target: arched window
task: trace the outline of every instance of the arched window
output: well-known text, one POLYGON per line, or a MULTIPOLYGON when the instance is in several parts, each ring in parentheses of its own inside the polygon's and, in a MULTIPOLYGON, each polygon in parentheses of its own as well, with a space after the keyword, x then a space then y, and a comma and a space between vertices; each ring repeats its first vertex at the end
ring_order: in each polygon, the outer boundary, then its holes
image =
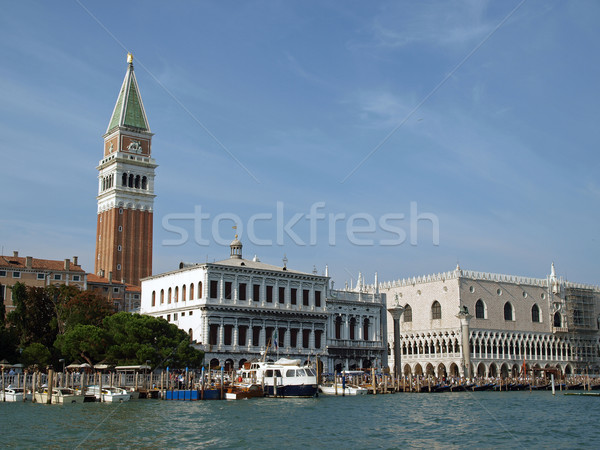
POLYGON ((341 316, 338 315, 335 320, 335 338, 337 339, 341 339, 341 334, 342 320, 341 316))
POLYGON ((478 299, 475 306, 475 317, 478 319, 485 319, 486 317, 486 310, 485 305, 482 299, 478 299))
POLYGON ((135 178, 135 188, 140 188, 140 175, 137 175, 135 178))
POLYGON ((408 303, 405 307, 403 314, 403 322, 412 322, 413 318, 412 317, 412 309, 408 303))
POLYGON ((441 306, 439 302, 438 301, 434 301, 431 308, 432 320, 437 320, 441 319, 442 315, 441 310, 441 306))
POLYGON ((367 318, 365 318, 363 324, 363 340, 369 340, 369 319, 367 318))
POLYGON ((123 173, 122 176, 122 186, 126 187, 127 185, 127 180, 128 178, 127 173, 123 173))
POLYGON ((350 340, 354 340, 355 338, 355 334, 356 320, 353 316, 350 320, 349 338, 350 340))
POLYGON ((202 297, 202 282, 200 282, 202 281, 198 282, 198 297, 196 298, 201 299, 202 297))
POLYGON ((553 322, 554 327, 560 328, 561 326, 562 328, 562 321, 561 314, 558 312, 557 311, 554 315, 553 322))
POLYGON ((155 300, 156 302, 155 296, 156 298, 156 293, 154 290, 152 293, 152 306, 155 306, 155 300))
POLYGON ((147 189, 147 178, 148 177, 144 176, 142 178, 142 189, 145 190, 147 189))
POLYGON ((134 176, 133 174, 129 174, 128 185, 128 187, 132 188, 134 183, 134 176))
POLYGON ((178 302, 179 291, 179 287, 177 286, 175 287, 174 296, 174 301, 177 302, 178 302))
POLYGON ((191 282, 190 287, 189 300, 193 300, 194 298, 194 284, 192 283, 191 282))
POLYGON ((185 301, 186 299, 186 285, 183 285, 182 288, 182 301, 185 301))
POLYGON ((167 303, 170 304, 171 304, 172 298, 172 290, 170 287, 168 290, 168 296, 167 303))
POLYGON ((510 302, 506 302, 504 306, 504 318, 506 321, 510 321, 514 320, 513 308, 511 303, 510 302))
POLYGON ((539 308, 537 304, 534 304, 531 310, 532 322, 539 323, 540 321, 540 312, 539 308))
POLYGON ((164 302, 164 289, 161 289, 160 296, 160 303, 163 304, 164 302))
POLYGON ((188 332, 190 340, 190 342, 193 342, 193 331, 191 327, 188 332))

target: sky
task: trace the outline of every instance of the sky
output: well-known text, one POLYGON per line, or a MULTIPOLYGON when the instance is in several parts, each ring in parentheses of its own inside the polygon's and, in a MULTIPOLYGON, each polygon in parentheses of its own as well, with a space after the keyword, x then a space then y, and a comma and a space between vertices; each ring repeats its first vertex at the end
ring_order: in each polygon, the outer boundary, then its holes
POLYGON ((130 50, 153 137, 152 152, 157 164, 155 185, 153 274, 175 269, 180 262, 213 262, 229 257, 228 243, 239 233, 245 257, 280 266, 285 256, 291 269, 324 274, 326 264, 336 287, 356 283, 359 272, 371 284, 377 271, 380 282, 452 270, 459 264, 463 269, 545 278, 554 261, 558 275, 572 281, 599 284, 600 224, 600 114, 600 3, 593 1, 290 1, 65 1, 24 1, 3 3, 0 19, 0 189, 0 244, 3 253, 59 260, 77 255, 84 269, 93 273, 98 188, 97 169, 106 130, 127 67, 126 54, 130 50))

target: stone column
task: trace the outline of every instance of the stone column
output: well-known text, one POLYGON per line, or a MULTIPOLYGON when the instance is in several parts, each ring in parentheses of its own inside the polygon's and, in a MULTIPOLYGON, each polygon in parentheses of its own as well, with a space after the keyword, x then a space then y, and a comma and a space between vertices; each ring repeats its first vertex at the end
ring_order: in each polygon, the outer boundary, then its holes
POLYGON ((218 341, 218 346, 220 350, 223 347, 224 343, 224 327, 223 318, 221 318, 219 326, 218 341))
POLYGON ((401 345, 400 322, 400 318, 405 308, 396 304, 396 306, 388 309, 393 318, 394 328, 394 376, 397 381, 402 376, 401 357, 401 345))
POLYGON ((460 309, 456 317, 460 319, 461 324, 462 350, 462 361, 464 369, 464 374, 465 378, 469 378, 472 376, 471 371, 470 345, 469 340, 469 322, 473 316, 469 314, 467 307, 463 305, 460 309))
POLYGON ((233 329, 232 338, 232 345, 234 350, 237 350, 238 348, 239 333, 238 324, 238 319, 235 319, 235 324, 233 329))

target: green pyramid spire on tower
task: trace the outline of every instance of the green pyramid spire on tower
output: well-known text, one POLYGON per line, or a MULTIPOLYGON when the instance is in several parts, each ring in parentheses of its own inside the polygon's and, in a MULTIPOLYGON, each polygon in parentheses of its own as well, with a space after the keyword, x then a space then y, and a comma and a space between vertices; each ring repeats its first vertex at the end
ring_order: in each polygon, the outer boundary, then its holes
POLYGON ((124 127, 132 129, 136 131, 143 131, 150 132, 150 129, 139 90, 133 67, 133 57, 129 52, 128 57, 128 68, 110 121, 107 130, 109 132, 117 127, 124 127))

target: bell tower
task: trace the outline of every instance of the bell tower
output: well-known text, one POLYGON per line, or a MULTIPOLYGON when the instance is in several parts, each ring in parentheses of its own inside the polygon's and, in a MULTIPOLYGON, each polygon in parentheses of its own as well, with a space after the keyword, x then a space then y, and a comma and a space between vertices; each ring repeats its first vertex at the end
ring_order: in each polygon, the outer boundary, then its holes
POLYGON ((155 169, 157 165, 151 155, 151 143, 153 134, 150 129, 135 75, 132 54, 127 54, 127 70, 106 132, 103 136, 104 142, 103 157, 98 164, 97 228, 95 262, 95 273, 100 276, 108 277, 111 272, 113 279, 140 286, 140 279, 152 275, 153 218, 154 188, 155 169))

